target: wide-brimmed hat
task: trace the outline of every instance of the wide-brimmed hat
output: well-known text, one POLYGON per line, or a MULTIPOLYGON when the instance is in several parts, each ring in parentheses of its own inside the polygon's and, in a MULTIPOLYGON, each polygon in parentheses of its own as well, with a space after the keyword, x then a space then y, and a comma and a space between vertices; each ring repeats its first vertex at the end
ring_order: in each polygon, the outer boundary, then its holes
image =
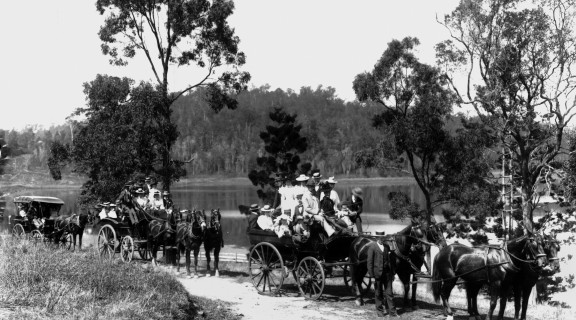
POLYGON ((101 206, 105 207, 109 207, 110 206, 110 202, 105 202, 101 204, 103 205, 101 206))
POLYGON ((155 190, 153 194, 156 195, 160 195, 161 194, 159 190, 155 190))
POLYGON ((135 193, 140 194, 145 194, 146 193, 142 188, 138 188, 140 189, 137 189, 135 193))
POLYGON ((296 181, 300 181, 300 182, 304 181, 308 181, 309 179, 309 177, 304 174, 300 174, 296 179, 296 181))
POLYGON ((151 181, 152 180, 151 177, 147 176, 149 177, 147 177, 143 180, 147 181, 151 181))
POLYGON ((336 179, 335 181, 333 175, 331 178, 330 176, 326 182, 331 184, 335 184, 337 183, 336 179))
POLYGON ((161 194, 165 196, 170 195, 170 192, 169 191, 165 191, 161 194))
POLYGON ((261 208, 257 205, 259 204, 252 204, 251 203, 250 208, 249 210, 253 212, 255 212, 259 210, 261 208))
POLYGON ((270 213, 274 210, 273 209, 270 205, 264 205, 260 210, 261 212, 266 213, 270 213))
POLYGON ((183 209, 178 212, 183 213, 188 213, 191 211, 187 209, 183 209))
POLYGON ((362 196, 363 194, 363 192, 361 188, 357 187, 356 187, 352 189, 352 194, 356 196, 362 196))
POLYGON ((115 207, 117 206, 113 203, 111 203, 107 206, 111 207, 115 207))
POLYGON ((317 169, 316 169, 312 171, 312 178, 322 178, 322 175, 321 175, 319 170, 317 169))

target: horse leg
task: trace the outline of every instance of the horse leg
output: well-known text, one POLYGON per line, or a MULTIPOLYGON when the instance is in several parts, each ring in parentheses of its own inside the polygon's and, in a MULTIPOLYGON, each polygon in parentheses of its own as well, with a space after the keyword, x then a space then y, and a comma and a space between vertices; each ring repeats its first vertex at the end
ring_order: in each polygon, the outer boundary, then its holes
POLYGON ((198 262, 199 246, 198 246, 194 248, 194 267, 195 273, 194 277, 197 278, 198 278, 198 262))
POLYGON ((449 298, 452 290, 456 284, 456 279, 451 279, 443 282, 441 286, 441 297, 444 309, 444 312, 447 317, 447 320, 452 320, 453 318, 453 312, 450 306, 449 302, 449 298))
POLYGON ((412 287, 411 303, 413 311, 414 310, 418 310, 419 308, 416 301, 417 285, 418 277, 414 274, 413 273, 412 278, 413 282, 412 287))
POLYGON ((526 318, 527 309, 529 300, 529 297, 531 293, 532 289, 531 287, 524 287, 522 291, 522 307, 521 320, 525 320, 526 318))
POLYGON ((403 308, 407 309, 409 306, 409 298, 408 300, 409 291, 410 273, 407 273, 403 271, 399 271, 401 272, 397 273, 403 285, 404 289, 404 291, 403 308))
POLYGON ((188 278, 191 278, 190 263, 191 265, 191 252, 190 248, 186 248, 185 250, 186 260, 186 266, 187 274, 188 278))
POLYGON ((214 252, 214 260, 215 276, 218 277, 219 277, 219 254, 221 246, 219 245, 215 247, 214 252))
POLYGON ((211 260, 210 255, 211 248, 210 247, 206 245, 206 242, 204 245, 205 250, 205 254, 207 263, 207 269, 206 276, 209 277, 211 276, 210 272, 211 272, 210 264, 211 260))
POLYGON ((82 245, 82 241, 84 230, 83 228, 78 234, 78 247, 79 251, 81 251, 82 245))
POLYGON ((517 285, 514 285, 513 289, 514 293, 514 298, 515 312, 514 319, 517 320, 519 319, 521 307, 522 295, 522 291, 521 286, 517 285))
POLYGON ((466 290, 468 305, 468 311, 471 317, 478 318, 479 318, 479 313, 477 307, 477 296, 479 291, 481 287, 481 285, 473 283, 474 282, 470 282, 466 284, 466 290))
POLYGON ((490 286, 490 306, 488 314, 486 319, 488 320, 492 320, 493 318, 493 313, 496 307, 498 300, 498 299, 501 294, 501 281, 497 280, 498 281, 493 281, 490 286))
POLYGON ((350 286, 355 297, 355 304, 359 306, 365 305, 362 296, 362 290, 361 285, 364 275, 360 276, 359 274, 361 273, 358 267, 353 264, 352 263, 349 267, 350 275, 349 273, 350 279, 350 286))
POLYGON ((177 244, 176 252, 176 256, 177 272, 178 274, 180 271, 180 260, 181 250, 183 250, 183 249, 180 244, 177 244))

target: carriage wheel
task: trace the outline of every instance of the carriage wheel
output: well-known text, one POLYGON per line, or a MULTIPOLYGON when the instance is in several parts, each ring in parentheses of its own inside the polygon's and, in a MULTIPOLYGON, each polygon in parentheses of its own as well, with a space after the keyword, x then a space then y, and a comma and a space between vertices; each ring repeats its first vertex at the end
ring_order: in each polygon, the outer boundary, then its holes
POLYGON ((121 258, 123 262, 131 262, 133 257, 134 251, 134 242, 131 236, 126 236, 122 239, 121 250, 121 258))
POLYGON ((115 253, 115 248, 117 240, 116 239, 116 234, 113 228, 109 224, 105 224, 107 225, 102 226, 98 234, 98 238, 97 242, 98 246, 97 248, 101 258, 112 259, 115 253))
POLYGON ((138 248, 138 252, 142 260, 146 261, 150 260, 151 257, 147 249, 146 244, 142 245, 142 243, 138 248))
POLYGON ((253 247, 250 253, 249 265, 250 275, 253 284, 259 293, 264 294, 278 294, 282 286, 285 276, 284 264, 281 256, 278 250, 272 245, 266 242, 262 242, 253 247))
POLYGON ((18 223, 14 225, 14 226, 12 229, 12 237, 15 239, 21 240, 25 238, 26 234, 24 229, 22 225, 18 223))
POLYGON ((58 244, 60 248, 67 250, 70 250, 72 246, 72 234, 65 232, 60 239, 58 244))
POLYGON ((36 245, 40 243, 44 243, 45 241, 43 234, 38 230, 33 230, 30 234, 30 241, 31 241, 36 245))
POLYGON ((320 262, 315 257, 306 257, 298 263, 297 273, 297 281, 300 292, 306 299, 317 300, 322 294, 325 282, 325 276, 324 269, 320 262))
MULTIPOLYGON (((348 265, 344 265, 343 268, 343 278, 345 286, 350 290, 354 291, 354 288, 351 288, 351 282, 349 270, 348 265)), ((371 287, 372 283, 372 278, 367 275, 363 278, 362 285, 362 293, 366 295, 370 292, 371 287)))

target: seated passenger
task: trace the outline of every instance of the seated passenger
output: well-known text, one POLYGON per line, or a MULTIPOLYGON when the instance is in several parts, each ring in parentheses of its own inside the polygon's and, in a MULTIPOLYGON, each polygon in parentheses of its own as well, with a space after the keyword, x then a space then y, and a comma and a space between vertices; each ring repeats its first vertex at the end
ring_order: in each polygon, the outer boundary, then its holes
POLYGON ((151 209, 156 210, 165 210, 164 203, 164 202, 160 197, 160 191, 156 190, 154 191, 154 195, 151 201, 150 200, 150 205, 151 209))
POLYGON ((260 213, 258 204, 252 204, 249 209, 250 213, 247 217, 248 223, 247 231, 260 229, 257 222, 260 213))
POLYGON ((109 202, 105 202, 101 205, 102 207, 102 209, 100 213, 99 214, 99 218, 102 219, 108 217, 108 213, 110 210, 110 204, 109 202))
POLYGON ((303 216, 299 215, 300 216, 296 216, 296 221, 293 228, 294 233, 293 236, 293 240, 297 243, 303 243, 307 242, 307 241, 310 236, 309 221, 308 219, 304 219, 303 216))
POLYGON ((116 210, 117 206, 115 204, 111 203, 110 203, 108 212, 107 213, 109 218, 117 219, 118 217, 116 210))
POLYGON ((341 204, 341 209, 337 212, 336 216, 347 225, 348 228, 353 228, 354 224, 351 219, 351 217, 355 215, 355 213, 351 212, 349 208, 350 204, 348 201, 343 201, 341 204))
POLYGON ((26 205, 21 203, 19 203, 18 206, 18 212, 19 216, 24 217, 28 216, 27 215, 26 205))
POLYGON ((146 209, 149 205, 149 201, 144 190, 141 188, 139 188, 136 192, 137 196, 136 203, 141 207, 139 208, 146 209))
MULTIPOLYGON (((279 238, 281 238, 285 236, 291 236, 291 232, 289 226, 290 220, 289 213, 287 214, 285 213, 277 217, 274 223, 274 232, 276 233, 279 238)), ((285 210, 289 212, 292 210, 285 210)))
POLYGON ((265 205, 260 211, 262 213, 257 219, 257 223, 258 227, 262 230, 274 231, 274 223, 271 216, 273 211, 273 210, 269 205, 265 205))

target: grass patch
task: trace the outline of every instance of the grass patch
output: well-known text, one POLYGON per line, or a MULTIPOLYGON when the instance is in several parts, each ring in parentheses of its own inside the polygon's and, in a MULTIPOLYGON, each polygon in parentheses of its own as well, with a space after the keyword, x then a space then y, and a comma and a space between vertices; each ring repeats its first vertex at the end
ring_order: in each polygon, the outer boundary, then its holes
POLYGON ((225 303, 190 296, 179 282, 167 273, 154 271, 147 265, 134 263, 126 264, 118 260, 109 261, 100 259, 94 250, 78 252, 50 249, 40 245, 36 246, 29 241, 14 241, 8 239, 0 245, 0 308, 12 310, 9 318, 18 319, 217 319, 237 319, 225 303))

